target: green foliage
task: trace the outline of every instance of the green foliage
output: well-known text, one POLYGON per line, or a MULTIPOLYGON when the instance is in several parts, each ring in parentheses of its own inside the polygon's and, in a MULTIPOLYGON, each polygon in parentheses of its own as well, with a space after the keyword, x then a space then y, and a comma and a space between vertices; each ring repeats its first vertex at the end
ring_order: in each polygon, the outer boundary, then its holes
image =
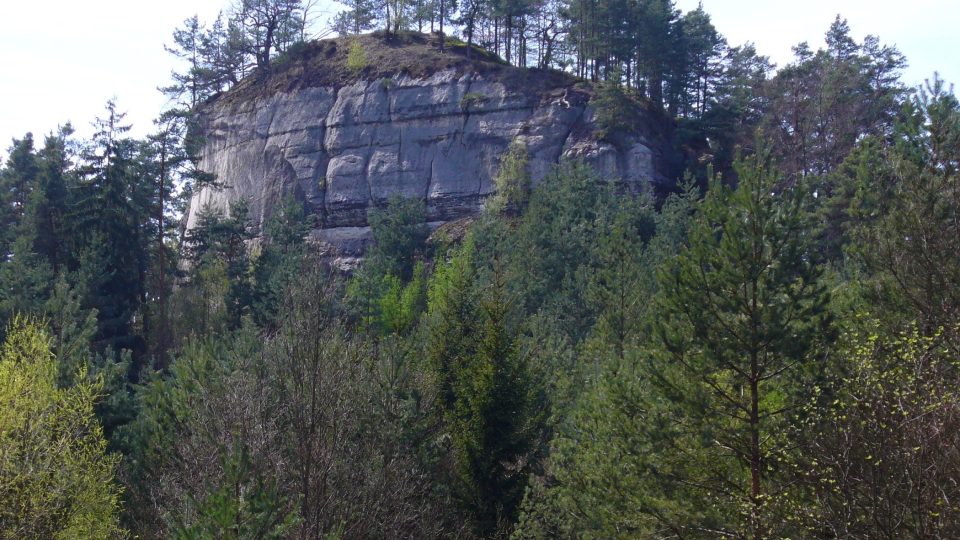
POLYGON ((138 415, 121 433, 128 454, 127 473, 131 494, 128 517, 135 532, 159 536, 209 537, 230 519, 233 527, 225 529, 232 538, 248 538, 286 528, 293 506, 289 498, 275 493, 276 471, 282 456, 267 444, 278 435, 274 408, 263 392, 261 341, 252 327, 248 326, 219 338, 192 341, 171 365, 169 375, 153 374, 137 391, 138 415))
POLYGON ((404 285, 398 278, 389 275, 384 278, 384 295, 380 298, 378 311, 380 319, 377 325, 387 333, 403 335, 408 333, 415 325, 419 316, 426 308, 426 291, 427 284, 424 265, 419 261, 414 268, 413 276, 408 284, 404 285))
POLYGON ((18 313, 37 316, 42 313, 43 305, 50 292, 50 284, 53 279, 52 270, 45 260, 32 251, 32 237, 20 236, 12 243, 10 256, 0 262, 0 282, 3 286, 0 290, 0 324, 7 324, 18 313))
POLYGON ((620 537, 645 538, 667 533, 680 533, 680 529, 671 527, 669 521, 680 515, 691 522, 694 515, 682 497, 686 492, 678 489, 670 493, 672 501, 658 492, 657 478, 675 473, 669 454, 658 453, 652 434, 669 427, 672 419, 657 410, 655 401, 650 399, 651 387, 642 368, 642 350, 629 345, 620 363, 613 354, 596 384, 583 392, 566 414, 565 421, 552 441, 546 479, 531 483, 514 538, 605 538, 620 537))
MULTIPOLYGON (((957 537, 957 361, 960 343, 959 232, 960 104, 937 77, 911 96, 897 79, 905 59, 872 36, 858 43, 840 17, 831 25, 823 51, 799 44, 794 61, 778 71, 750 45, 729 49, 702 7, 682 14, 670 0, 471 1, 351 2, 334 23, 341 34, 357 34, 382 22, 387 34, 304 45, 310 5, 299 0, 244 0, 208 27, 188 18, 169 48, 186 66, 164 90, 174 103, 147 140, 133 140, 112 102, 92 141, 72 141, 68 126, 37 145, 30 134, 14 141, 0 172, 0 332, 8 340, 0 356, 0 537, 118 537, 120 492, 112 481, 120 460, 103 440, 124 452, 125 523, 140 538, 409 538, 470 537, 565 538, 957 537), (338 54, 353 77, 366 74, 387 90, 399 64, 415 79, 445 66, 467 69, 509 85, 549 81, 547 98, 573 115, 589 93, 599 135, 618 145, 634 132, 650 142, 661 173, 673 143, 701 182, 720 169, 736 189, 712 181, 702 203, 691 182, 675 194, 658 182, 656 199, 574 163, 562 164, 531 190, 527 149, 517 141, 502 155, 489 212, 451 224, 441 249, 431 249, 424 201, 394 198, 367 215, 373 236, 362 267, 346 283, 303 243, 314 220, 295 199, 264 207, 270 217, 258 232, 245 201, 221 210, 195 208, 196 225, 180 237, 173 216, 200 184, 223 187, 190 160, 203 143, 195 114, 203 104, 254 71, 273 88, 304 83, 305 68, 338 54), (520 66, 557 67, 597 83, 594 92, 562 82, 562 75, 509 69, 498 55, 520 66), (733 164, 735 155, 751 154, 758 126, 770 151, 733 164), (43 317, 51 337, 16 317, 43 317), (438 37, 400 30, 438 24, 438 37), (826 307, 846 332, 836 344, 826 307), (445 36, 446 24, 458 25, 466 43, 445 36), (495 47, 491 53, 475 48, 474 37, 495 47)), ((458 105, 469 114, 483 108, 489 96, 465 91, 458 105)))
POLYGON ((371 209, 368 216, 373 243, 368 250, 365 262, 347 286, 347 298, 355 314, 364 326, 388 333, 408 330, 412 328, 420 312, 424 309, 426 280, 422 259, 426 254, 426 242, 429 230, 425 222, 425 209, 422 200, 394 197, 384 209, 371 209))
POLYGON ((229 539, 233 540, 248 539, 268 540, 288 538, 294 531, 297 524, 297 514, 292 511, 277 487, 277 480, 255 476, 247 447, 238 441, 230 453, 223 457, 224 480, 222 486, 213 490, 202 500, 189 502, 196 510, 190 524, 179 523, 174 527, 171 537, 179 539, 229 539))
POLYGON ((0 536, 11 538, 117 538, 125 533, 119 526, 120 490, 113 480, 120 456, 108 453, 102 430, 94 414, 94 407, 103 383, 87 381, 80 371, 76 385, 66 388, 57 388, 57 363, 50 350, 49 337, 33 323, 23 319, 16 319, 10 328, 0 356, 0 536))
POLYGON ((960 209, 960 103, 940 80, 934 80, 918 96, 910 108, 912 120, 901 127, 904 137, 889 160, 893 166, 888 169, 894 178, 895 195, 883 201, 889 209, 867 235, 868 244, 863 253, 865 260, 890 278, 884 298, 895 305, 897 296, 901 296, 911 311, 905 316, 919 321, 924 332, 930 334, 942 328, 947 337, 960 344, 960 337, 955 330, 960 322, 960 209))
POLYGON ((534 382, 525 360, 521 357, 515 332, 509 325, 503 281, 494 282, 489 293, 479 295, 475 288, 475 273, 472 269, 472 243, 468 239, 466 244, 453 254, 450 261, 438 267, 430 283, 427 322, 426 362, 435 388, 438 409, 451 445, 453 461, 452 480, 455 493, 475 532, 483 537, 504 531, 513 520, 529 470, 531 453, 542 426, 542 400, 538 399, 534 382))
MULTIPOLYGON (((564 332, 578 340, 590 329, 597 306, 583 300, 585 284, 583 279, 596 265, 595 255, 599 237, 604 234, 611 218, 617 211, 616 195, 613 186, 604 183, 584 166, 568 164, 547 176, 532 194, 528 208, 515 232, 508 230, 497 231, 495 224, 478 230, 478 253, 481 260, 494 260, 498 252, 512 255, 503 264, 509 289, 523 312, 532 313, 542 310, 555 320, 564 332)), ((636 217, 643 214, 642 203, 635 207, 632 199, 623 201, 626 211, 636 217)), ((649 229, 640 232, 644 239, 650 233, 649 229)))
POLYGON ((665 259, 673 258, 685 243, 693 209, 697 203, 697 192, 689 190, 667 198, 654 218, 656 233, 643 245, 646 218, 622 211, 616 215, 610 229, 597 240, 597 266, 584 273, 587 284, 585 300, 598 307, 598 317, 590 333, 581 343, 574 366, 566 369, 573 388, 566 390, 561 386, 551 394, 555 427, 542 477, 530 482, 514 538, 524 538, 648 536, 667 529, 657 527, 682 508, 682 501, 670 505, 657 495, 656 477, 670 473, 669 455, 655 454, 653 442, 664 436, 660 431, 672 421, 655 399, 644 363, 653 320, 661 317, 656 308, 657 284, 652 270, 665 259), (576 369, 585 373, 574 375, 576 369))
POLYGON ((261 251, 254 261, 252 270, 251 311, 253 319, 259 326, 267 328, 275 326, 283 295, 300 276, 306 259, 306 245, 304 240, 312 226, 312 216, 305 216, 303 204, 291 197, 284 201, 275 211, 267 225, 261 251))
POLYGON ((653 356, 650 375, 661 395, 669 400, 668 410, 680 423, 668 429, 674 435, 660 442, 659 456, 683 450, 687 460, 674 463, 677 469, 663 485, 663 497, 684 485, 684 502, 710 514, 670 520, 675 527, 688 526, 703 520, 705 525, 745 535, 780 534, 777 513, 784 482, 779 465, 793 445, 784 435, 788 412, 811 391, 803 386, 804 368, 815 343, 829 337, 824 324, 825 293, 805 231, 809 230, 801 188, 783 189, 777 172, 760 156, 736 164, 740 184, 734 191, 715 183, 708 192, 690 234, 690 246, 660 271, 661 303, 658 331, 665 356, 653 356))
POLYGON ((352 40, 350 43, 346 61, 346 68, 355 74, 361 72, 368 67, 369 63, 366 51, 362 42, 358 40, 352 40))
POLYGON ((93 354, 89 347, 96 332, 96 310, 82 310, 80 301, 82 294, 72 288, 65 275, 59 275, 55 281, 52 293, 44 308, 52 335, 51 347, 58 360, 58 384, 62 387, 67 387, 77 382, 74 378, 78 373, 91 367, 93 354))
POLYGON ((367 255, 375 275, 394 275, 405 282, 410 280, 415 266, 415 261, 425 255, 426 242, 429 232, 426 222, 426 211, 424 201, 417 199, 406 199, 395 197, 390 200, 385 208, 377 208, 371 209, 368 216, 373 244, 367 255))
POLYGON ((794 48, 795 60, 783 68, 765 86, 766 105, 759 125, 767 135, 774 155, 780 160, 786 176, 825 176, 835 171, 862 138, 869 135, 885 138, 897 122, 906 88, 898 81, 898 75, 907 62, 896 48, 882 45, 874 35, 857 44, 850 36, 850 27, 838 16, 827 33, 827 48, 813 52, 805 42, 794 48))
POLYGON ((519 355, 516 339, 507 325, 507 309, 501 284, 494 283, 492 292, 481 301, 481 317, 475 353, 462 364, 454 367, 454 384, 456 399, 451 415, 451 436, 454 453, 457 489, 463 505, 471 516, 476 530, 483 535, 490 535, 514 520, 528 472, 530 452, 537 437, 541 420, 533 384, 526 366, 519 355))
POLYGON ((190 297, 182 299, 191 304, 190 309, 196 318, 185 321, 188 329, 192 329, 203 335, 206 328, 217 328, 225 325, 230 328, 239 328, 243 316, 250 313, 253 302, 253 287, 250 277, 250 257, 247 244, 254 236, 248 215, 249 207, 247 201, 241 200, 231 204, 229 215, 224 216, 222 212, 208 208, 201 209, 196 226, 184 238, 185 258, 191 267, 188 279, 192 290, 182 293, 190 297))
POLYGON ((958 399, 956 384, 960 373, 955 351, 943 344, 940 335, 925 337, 915 328, 908 328, 898 335, 885 335, 883 323, 861 316, 856 328, 843 335, 836 352, 846 367, 821 390, 804 410, 805 421, 799 426, 798 438, 807 442, 797 470, 810 499, 810 512, 798 516, 811 534, 863 538, 898 537, 952 537, 960 533, 960 510, 954 502, 958 490, 949 472, 959 467, 957 452, 958 399))
POLYGON ((531 180, 528 168, 529 157, 526 147, 522 142, 514 141, 501 158, 500 165, 495 181, 496 193, 485 205, 486 209, 495 213, 507 213, 518 214, 524 210, 529 200, 531 187, 531 180))
POLYGON ((144 226, 149 218, 149 200, 143 197, 144 179, 137 177, 137 144, 126 135, 130 127, 122 124, 125 114, 118 111, 114 102, 108 102, 106 118, 98 119, 92 145, 83 154, 84 165, 81 169, 80 193, 71 213, 77 230, 76 254, 87 258, 84 287, 87 294, 87 306, 98 310, 97 348, 102 351, 108 349, 142 351, 142 337, 135 334, 134 319, 145 292, 148 257, 144 226))
POLYGON ((487 96, 478 92, 468 92, 461 97, 460 104, 460 108, 464 110, 468 110, 476 108, 480 106, 488 100, 487 96))
POLYGON ((448 414, 455 406, 457 399, 455 390, 457 366, 465 364, 475 352, 476 341, 475 334, 479 321, 475 283, 475 273, 472 260, 474 256, 472 240, 468 237, 463 246, 451 253, 448 261, 438 263, 428 284, 428 307, 425 323, 427 329, 425 347, 425 363, 434 385, 437 402, 441 414, 448 414))
POLYGON ((600 130, 598 135, 601 139, 616 140, 618 136, 631 133, 637 130, 639 120, 638 105, 625 91, 620 82, 619 76, 615 75, 609 79, 597 85, 597 96, 592 102, 595 107, 595 121, 600 130))

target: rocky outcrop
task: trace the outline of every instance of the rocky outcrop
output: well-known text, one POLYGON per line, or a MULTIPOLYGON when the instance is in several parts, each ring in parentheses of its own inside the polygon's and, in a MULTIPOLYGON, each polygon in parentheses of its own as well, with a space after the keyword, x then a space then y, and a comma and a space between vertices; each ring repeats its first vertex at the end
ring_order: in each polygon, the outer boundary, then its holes
POLYGON ((205 140, 201 153, 201 168, 215 175, 221 188, 204 188, 194 195, 186 220, 186 228, 193 227, 203 206, 227 210, 232 201, 247 198, 254 223, 259 226, 268 220, 274 207, 289 194, 302 201, 319 220, 314 239, 348 255, 362 251, 368 209, 397 195, 425 199, 429 221, 436 225, 476 213, 493 190, 500 157, 514 140, 526 145, 533 183, 540 181, 561 159, 579 159, 593 166, 601 176, 618 180, 636 191, 646 184, 666 182, 657 133, 637 133, 616 146, 596 139, 590 89, 566 77, 534 77, 519 85, 503 82, 496 76, 449 67, 424 76, 401 74, 369 80, 365 78, 341 85, 305 86, 241 98, 212 100, 200 118, 205 140))

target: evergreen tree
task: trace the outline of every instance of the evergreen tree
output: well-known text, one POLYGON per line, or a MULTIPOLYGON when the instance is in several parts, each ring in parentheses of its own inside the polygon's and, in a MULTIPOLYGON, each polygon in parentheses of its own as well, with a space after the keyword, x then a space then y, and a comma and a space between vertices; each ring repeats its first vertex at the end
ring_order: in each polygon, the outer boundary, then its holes
POLYGON ((69 187, 77 185, 73 169, 73 152, 70 147, 70 138, 73 132, 72 127, 67 125, 45 138, 44 147, 39 151, 40 165, 39 184, 28 209, 28 227, 32 230, 35 252, 46 260, 55 272, 66 270, 73 261, 69 251, 72 236, 67 221, 71 199, 68 191, 69 187))
POLYGON ((233 329, 239 327, 242 316, 249 313, 253 300, 248 243, 255 235, 248 216, 248 203, 242 199, 231 205, 228 217, 216 209, 205 208, 200 211, 197 225, 186 235, 184 251, 191 268, 188 280, 201 292, 200 320, 196 322, 217 327, 216 319, 223 317, 223 322, 233 329), (217 306, 222 308, 221 316, 210 316, 218 311, 217 306))
POLYGON ((87 306, 98 310, 98 331, 97 340, 99 349, 142 351, 142 338, 134 327, 134 318, 143 302, 148 264, 147 244, 144 225, 148 218, 148 209, 142 196, 143 178, 137 175, 136 162, 138 156, 136 142, 125 135, 130 128, 122 123, 124 114, 117 111, 113 101, 107 103, 107 117, 94 123, 97 129, 90 147, 84 150, 78 199, 72 210, 72 217, 80 234, 77 249, 85 254, 88 264, 96 265, 96 272, 88 268, 84 273, 89 280, 84 286, 88 295, 87 306))
POLYGON ((541 419, 532 379, 519 353, 516 338, 508 325, 508 309, 503 282, 496 276, 490 290, 480 302, 480 322, 472 354, 455 363, 450 362, 454 399, 453 406, 448 415, 455 470, 455 489, 478 534, 488 536, 500 531, 514 521, 530 466, 529 456, 539 432, 541 419))
POLYGON ((15 140, 8 151, 7 163, 0 176, 0 225, 0 252, 6 255, 16 233, 24 217, 29 200, 38 183, 39 167, 32 134, 28 132, 23 139, 15 140))
POLYGON ((375 27, 375 8, 374 3, 370 0, 351 0, 346 3, 348 9, 337 13, 332 24, 334 30, 341 36, 348 35, 358 35, 375 27))
POLYGON ((275 211, 267 225, 260 252, 253 264, 252 274, 253 284, 251 309, 254 321, 261 327, 269 327, 275 324, 283 296, 297 281, 305 263, 306 251, 305 238, 312 226, 312 220, 306 216, 301 202, 289 198, 275 211))
POLYGON ((811 390, 802 385, 809 352, 823 331, 825 291, 818 281, 819 271, 807 240, 802 187, 785 189, 776 170, 760 156, 738 163, 739 186, 733 191, 714 182, 700 209, 700 215, 691 232, 690 246, 664 268, 659 277, 662 293, 659 333, 665 355, 654 362, 650 375, 677 423, 667 430, 675 435, 655 442, 659 458, 679 468, 665 478, 662 495, 667 501, 675 488, 706 514, 691 523, 672 523, 671 527, 715 529, 754 539, 780 534, 780 510, 787 484, 780 479, 782 460, 788 459, 792 442, 783 436, 790 412, 811 390), (676 452, 680 462, 667 457, 676 452))
POLYGON ((428 286, 428 308, 426 322, 427 332, 424 350, 425 363, 433 380, 438 405, 442 415, 450 415, 456 403, 455 384, 455 369, 473 355, 475 350, 475 333, 480 317, 477 311, 474 270, 472 261, 473 253, 472 241, 468 238, 464 245, 452 254, 448 261, 437 264, 428 286))
POLYGON ((901 125, 901 140, 889 159, 895 190, 886 206, 889 210, 867 234, 873 250, 864 250, 867 261, 875 268, 891 277, 893 282, 884 296, 890 310, 903 298, 909 307, 908 316, 917 318, 924 333, 929 335, 941 329, 956 345, 960 347, 957 325, 960 320, 960 238, 960 181, 960 103, 943 81, 936 78, 921 90, 908 108, 911 120, 901 125))

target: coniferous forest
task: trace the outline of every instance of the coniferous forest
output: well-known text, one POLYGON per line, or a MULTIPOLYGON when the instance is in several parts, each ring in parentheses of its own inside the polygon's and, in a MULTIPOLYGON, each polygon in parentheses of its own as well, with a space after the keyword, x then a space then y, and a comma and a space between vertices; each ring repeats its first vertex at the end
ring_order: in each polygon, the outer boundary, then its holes
POLYGON ((193 229, 180 224, 192 192, 220 181, 199 168, 197 114, 207 100, 249 77, 289 62, 307 45, 315 2, 307 0, 238 0, 210 23, 188 18, 165 45, 183 64, 163 90, 171 100, 148 137, 132 138, 122 112, 110 101, 89 139, 78 139, 70 126, 12 140, 0 181, 0 538, 662 538, 958 538, 960 532, 960 101, 936 74, 916 89, 900 81, 907 59, 876 36, 857 41, 841 16, 826 30, 825 49, 798 43, 791 62, 777 68, 752 45, 730 46, 702 8, 682 14, 669 0, 350 0, 331 25, 342 37, 372 31, 385 38, 432 32, 438 48, 461 46, 524 69, 564 71, 593 85, 603 138, 631 128, 633 105, 665 118, 676 157, 675 188, 625 196, 619 185, 577 162, 563 163, 532 187, 525 151, 513 147, 501 157, 496 195, 470 220, 430 231, 423 200, 394 198, 368 215, 373 240, 360 266, 348 274, 333 267, 306 239, 315 221, 302 203, 288 199, 262 228, 253 227, 242 201, 225 213, 203 208, 193 229))

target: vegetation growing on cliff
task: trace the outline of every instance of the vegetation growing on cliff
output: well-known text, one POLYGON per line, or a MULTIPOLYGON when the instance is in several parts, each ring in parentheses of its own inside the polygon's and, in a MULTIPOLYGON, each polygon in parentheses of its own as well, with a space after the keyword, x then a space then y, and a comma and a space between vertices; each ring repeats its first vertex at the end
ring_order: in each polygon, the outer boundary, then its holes
POLYGON ((824 51, 797 46, 795 61, 776 72, 751 48, 726 48, 702 9, 680 15, 668 1, 633 2, 629 18, 619 20, 613 3, 565 2, 567 39, 551 34, 549 5, 388 3, 383 18, 364 2, 350 2, 344 26, 388 25, 389 33, 295 45, 302 2, 250 1, 209 29, 194 21, 175 38, 181 53, 197 45, 198 60, 170 91, 182 99, 146 140, 130 138, 121 113, 110 103, 91 141, 77 141, 70 130, 14 140, 0 176, 0 537, 45 537, 416 538, 950 538, 960 536, 958 493, 960 302, 960 102, 941 80, 911 92, 897 78, 903 57, 871 37, 858 44, 840 18, 829 28, 824 51), (201 208, 196 225, 183 233, 174 225, 193 186, 217 181, 195 168, 192 108, 233 84, 225 100, 352 78, 349 43, 359 44, 352 66, 372 79, 445 67, 474 70, 510 83, 569 88, 578 75, 597 80, 597 116, 610 138, 637 127, 632 106, 661 108, 690 159, 687 178, 672 193, 632 195, 579 163, 562 163, 532 187, 526 150, 519 140, 499 158, 498 193, 458 234, 430 233, 424 200, 395 198, 369 212, 372 244, 355 272, 338 272, 304 239, 315 222, 306 203, 293 197, 271 209, 269 222, 255 228, 244 200, 224 212, 201 208), (402 30, 442 22, 468 31, 471 44, 402 30), (518 69, 495 57, 499 51, 510 63, 565 67, 570 73, 518 69), (530 24, 545 24, 546 35, 532 39, 530 24), (492 44, 495 53, 481 54, 472 44, 492 44), (219 47, 233 36, 247 48, 219 47))

